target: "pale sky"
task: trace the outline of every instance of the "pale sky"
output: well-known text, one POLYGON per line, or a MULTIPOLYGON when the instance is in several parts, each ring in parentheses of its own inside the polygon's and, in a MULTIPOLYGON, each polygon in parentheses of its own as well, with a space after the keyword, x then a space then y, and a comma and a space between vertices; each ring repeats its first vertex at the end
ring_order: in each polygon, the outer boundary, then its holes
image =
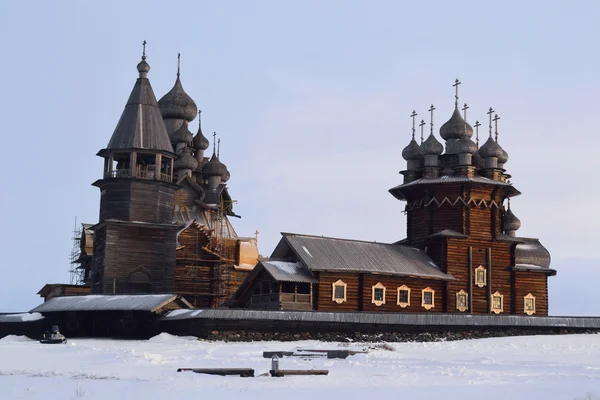
POLYGON ((43 301, 35 294, 46 283, 67 282, 74 221, 97 223, 100 192, 90 184, 101 176, 102 160, 94 154, 107 145, 136 79, 142 40, 148 40, 149 78, 158 99, 171 88, 175 80, 177 52, 182 52, 182 85, 203 111, 203 129, 207 137, 215 130, 221 139, 221 158, 233 175, 228 184, 241 220, 233 219, 237 233, 249 237, 258 228, 260 253, 269 256, 283 231, 387 242, 406 237, 405 203, 395 200, 387 190, 403 181, 398 172, 407 166, 400 153, 410 139, 412 109, 425 119, 431 102, 435 104, 435 132, 452 115, 454 78, 461 79, 460 101, 469 103, 468 122, 481 121, 485 140, 486 112, 491 105, 499 115, 500 142, 511 158, 506 166, 514 186, 524 193, 512 201, 513 211, 522 220, 521 236, 536 237, 549 249, 557 276, 550 278, 550 313, 554 315, 600 315, 593 282, 600 278, 600 256, 596 250, 600 219, 596 153, 600 145, 596 113, 600 106, 599 2, 591 1, 426 1, 237 1, 55 1, 0 1, 0 108, 4 123, 2 128, 4 171, 0 176, 2 223, 0 227, 0 311, 26 311, 43 301))

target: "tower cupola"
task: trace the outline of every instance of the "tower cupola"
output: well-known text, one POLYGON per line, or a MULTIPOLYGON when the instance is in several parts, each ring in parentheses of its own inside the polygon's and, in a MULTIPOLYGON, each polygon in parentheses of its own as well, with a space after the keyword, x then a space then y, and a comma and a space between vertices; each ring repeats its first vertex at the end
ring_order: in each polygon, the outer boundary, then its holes
POLYGON ((416 171, 420 168, 423 157, 421 153, 421 149, 419 145, 415 139, 415 118, 418 114, 414 110, 411 114, 412 122, 412 138, 408 145, 404 148, 402 152, 402 156, 407 162, 407 171, 416 171))
POLYGON ((508 199, 508 208, 505 213, 503 219, 503 227, 506 234, 514 237, 516 235, 516 231, 521 228, 521 222, 512 211, 510 204, 510 199, 508 199))
POLYGON ((162 116, 165 120, 168 131, 171 134, 179 128, 183 121, 191 122, 196 117, 197 111, 197 107, 194 101, 183 89, 180 77, 180 54, 178 54, 178 62, 177 77, 173 88, 161 98, 158 102, 162 116))
POLYGON ((192 151, 190 147, 184 147, 180 156, 180 157, 175 160, 174 167, 178 174, 178 179, 181 179, 183 176, 188 175, 198 167, 198 163, 196 159, 192 154, 192 151))
POLYGON ((209 148, 209 142, 207 138, 203 134, 201 126, 201 109, 198 112, 198 130, 196 134, 193 138, 193 145, 195 149, 195 156, 198 162, 199 166, 204 162, 204 154, 205 150, 209 148))

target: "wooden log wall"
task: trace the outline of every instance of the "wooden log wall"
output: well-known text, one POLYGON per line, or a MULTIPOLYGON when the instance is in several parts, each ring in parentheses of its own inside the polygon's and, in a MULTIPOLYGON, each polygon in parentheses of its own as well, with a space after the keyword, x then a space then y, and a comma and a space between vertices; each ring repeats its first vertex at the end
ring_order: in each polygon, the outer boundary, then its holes
MULTIPOLYGON (((489 313, 488 291, 491 287, 491 293, 500 292, 503 296, 503 314, 511 313, 512 273, 509 268, 511 264, 511 243, 496 242, 474 239, 458 239, 448 238, 446 264, 447 272, 458 280, 448 282, 448 312, 459 312, 456 308, 456 293, 462 289, 468 293, 469 279, 473 282, 472 291, 470 295, 473 306, 472 313, 489 313), (491 286, 480 287, 475 285, 475 270, 480 265, 487 269, 487 248, 491 249, 491 275, 489 279, 491 286), (468 276, 469 247, 472 247, 472 275, 468 276)), ((467 309, 466 313, 471 312, 467 309)))
POLYGON ((439 280, 429 280, 381 275, 319 272, 318 299, 317 310, 322 311, 375 311, 398 312, 442 312, 443 306, 443 290, 444 282, 439 280), (346 302, 339 304, 332 300, 332 284, 340 279, 347 284, 346 291, 346 302), (378 306, 372 302, 372 287, 380 282, 386 287, 385 304, 378 306), (428 311, 422 307, 421 290, 429 286, 435 291, 434 302, 434 307, 428 311), (410 305, 404 308, 397 304, 397 288, 405 284, 411 289, 410 296, 410 305))
POLYGON ((140 270, 149 272, 150 276, 151 292, 160 293, 172 293, 174 289, 175 261, 176 227, 168 226, 151 227, 137 224, 133 224, 106 222, 106 248, 104 258, 104 276, 102 288, 102 293, 128 293, 129 289, 127 283, 131 274, 136 271, 140 270))
POLYGON ((359 274, 343 273, 338 273, 320 272, 319 277, 318 292, 316 305, 316 309, 320 311, 359 311, 360 304, 359 299, 359 274), (333 293, 332 290, 332 284, 338 280, 342 280, 347 284, 346 291, 346 302, 339 304, 333 301, 332 300, 333 293))
POLYGON ((364 274, 363 297, 362 307, 361 311, 407 312, 415 312, 419 313, 430 312, 442 312, 444 300, 443 293, 444 281, 438 280, 414 279, 414 278, 391 276, 364 274), (378 306, 372 302, 372 287, 379 283, 383 284, 386 288, 385 293, 385 304, 378 306), (404 308, 397 304, 397 289, 404 285, 410 288, 410 304, 404 308), (434 296, 434 307, 428 310, 422 307, 422 289, 429 287, 435 291, 434 296))
POLYGON ((515 271, 515 308, 516 314, 522 315, 526 315, 524 308, 524 297, 530 292, 535 298, 535 305, 536 309, 533 315, 540 316, 547 316, 549 307, 548 302, 548 294, 547 275, 542 273, 515 271))
POLYGON ((115 179, 102 180, 100 187, 102 192, 100 208, 100 222, 109 219, 116 219, 124 221, 134 221, 156 223, 170 223, 173 217, 175 185, 159 181, 145 180, 115 179))

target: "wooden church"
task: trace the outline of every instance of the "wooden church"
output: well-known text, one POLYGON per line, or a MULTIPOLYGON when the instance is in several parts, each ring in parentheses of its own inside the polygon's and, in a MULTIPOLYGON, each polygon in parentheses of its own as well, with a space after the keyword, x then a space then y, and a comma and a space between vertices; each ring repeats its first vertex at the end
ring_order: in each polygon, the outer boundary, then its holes
POLYGON ((548 277, 557 274, 550 266, 550 254, 537 239, 516 236, 521 223, 510 208, 510 198, 521 194, 510 182, 505 167, 509 156, 498 142, 498 116, 489 108, 489 138, 479 147, 479 123, 475 123, 477 140, 472 141, 473 129, 466 121, 466 103, 461 116, 458 106, 458 84, 457 79, 454 112, 438 131, 444 145, 434 135, 433 115, 434 105, 429 110, 431 116, 429 136, 424 140, 422 120, 420 144, 415 140, 415 112, 411 115, 413 119, 412 139, 401 154, 407 162, 403 183, 389 190, 396 199, 406 202, 407 238, 396 243, 389 244, 285 233, 270 258, 261 261, 236 292, 235 298, 237 306, 258 309, 343 311, 425 312, 536 315, 548 315, 548 277))
POLYGON ((138 77, 107 147, 96 154, 104 159, 104 167, 100 179, 92 184, 100 189, 100 211, 98 224, 84 224, 79 237, 80 248, 74 261, 80 274, 79 285, 47 285, 39 293, 47 300, 53 296, 74 294, 177 293, 195 307, 218 307, 226 304, 258 260, 257 237, 239 237, 228 218, 237 217, 233 210, 233 203, 227 184, 231 174, 219 158, 219 150, 214 142, 211 158, 204 155, 210 146, 202 131, 199 112, 195 103, 182 87, 179 68, 174 87, 157 102, 148 77, 150 67, 146 60, 145 44, 141 62, 137 65, 138 77), (190 130, 190 124, 198 115, 198 127, 195 136, 190 130))
POLYGON ((150 69, 144 52, 137 69, 139 75, 108 145, 96 154, 105 160, 101 178, 92 184, 100 189, 99 223, 82 225, 78 255, 74 260, 81 277, 78 285, 47 285, 38 293, 46 299, 65 295, 175 293, 197 308, 230 307, 275 310, 337 311, 372 311, 430 313, 479 313, 533 315, 548 315, 548 277, 557 274, 550 266, 550 255, 537 239, 520 237, 516 233, 521 224, 510 208, 510 198, 521 194, 510 182, 505 167, 509 156, 498 142, 498 117, 489 109, 489 138, 479 147, 479 122, 474 129, 466 122, 466 104, 462 116, 458 108, 458 81, 453 115, 438 131, 443 143, 434 136, 433 104, 428 138, 423 137, 425 122, 421 121, 421 143, 415 139, 415 111, 413 115, 412 138, 401 154, 407 162, 403 183, 388 191, 397 199, 406 202, 407 238, 391 244, 286 233, 269 258, 259 257, 256 237, 238 237, 229 219, 236 216, 227 184, 231 174, 221 159, 214 135, 210 159, 205 153, 211 145, 202 132, 198 107, 182 87, 179 66, 174 87, 157 102, 148 75, 150 69), (197 134, 190 132, 190 123, 198 116, 197 134))

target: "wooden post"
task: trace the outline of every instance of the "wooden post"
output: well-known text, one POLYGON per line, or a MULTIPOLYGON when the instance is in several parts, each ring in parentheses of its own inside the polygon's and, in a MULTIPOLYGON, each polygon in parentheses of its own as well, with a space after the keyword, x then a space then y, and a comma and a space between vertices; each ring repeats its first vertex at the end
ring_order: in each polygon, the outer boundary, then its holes
POLYGON ((488 247, 486 250, 486 254, 487 274, 487 289, 488 309, 488 313, 491 313, 492 303, 492 297, 491 276, 491 248, 488 247))
POLYGON ((363 311, 364 293, 364 274, 359 274, 358 291, 358 311, 363 311))
POLYGON ((472 257, 472 246, 469 246, 468 251, 468 274, 469 278, 468 283, 468 309, 470 314, 474 313, 472 307, 473 303, 473 298, 472 294, 473 288, 473 278, 472 257))
POLYGON ((112 177, 113 175, 113 169, 114 159, 114 155, 111 154, 109 157, 109 165, 108 167, 109 177, 112 177))
POLYGON ((137 157, 137 152, 133 151, 132 151, 130 155, 130 177, 137 177, 136 165, 137 157))
POLYGON ((155 170, 155 179, 162 180, 162 156, 159 152, 157 155, 156 153, 155 170))

